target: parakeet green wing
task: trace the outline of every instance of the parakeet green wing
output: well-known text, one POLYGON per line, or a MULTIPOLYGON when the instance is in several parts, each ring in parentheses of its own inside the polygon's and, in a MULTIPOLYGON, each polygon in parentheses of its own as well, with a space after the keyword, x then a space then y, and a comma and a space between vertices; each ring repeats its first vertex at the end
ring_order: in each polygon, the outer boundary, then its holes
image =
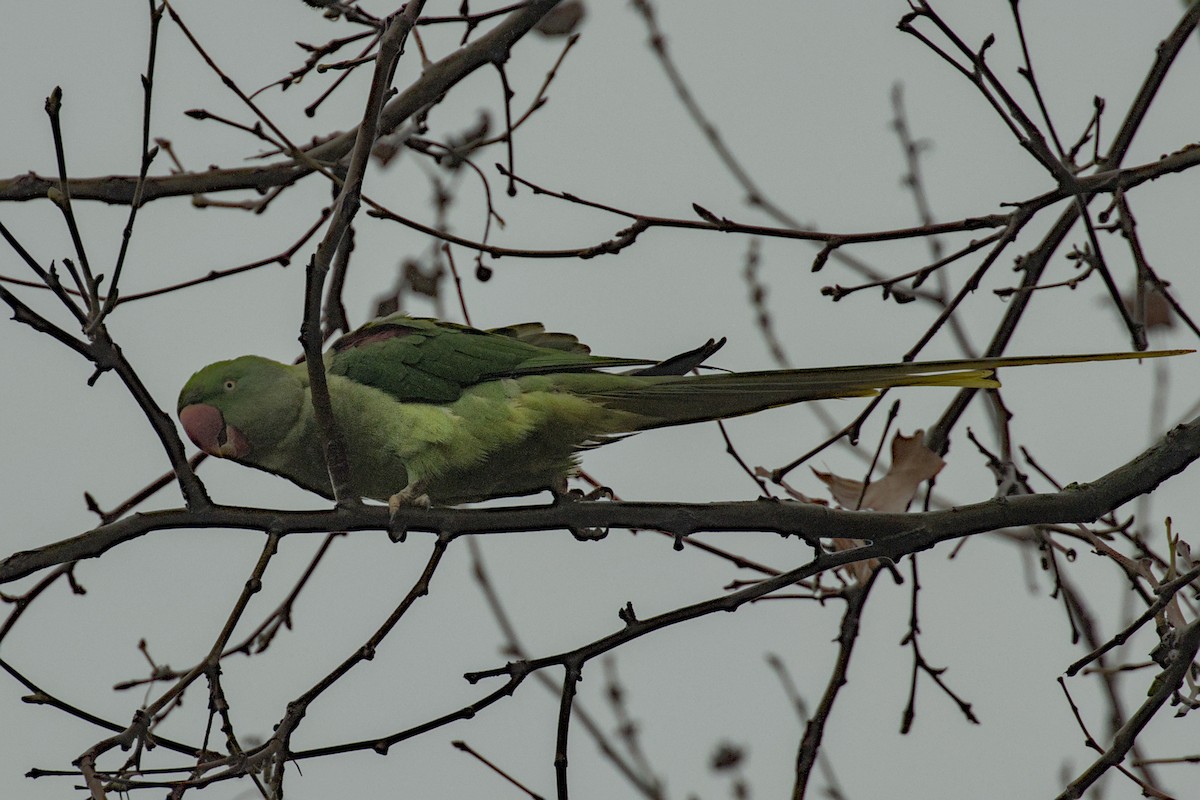
POLYGON ((528 323, 490 330, 481 330, 436 320, 394 315, 371 322, 336 341, 326 355, 327 372, 383 391, 402 402, 451 403, 459 399, 464 390, 486 381, 537 374, 596 371, 602 368, 655 365, 651 360, 594 356, 573 335, 547 332, 539 323, 528 323))

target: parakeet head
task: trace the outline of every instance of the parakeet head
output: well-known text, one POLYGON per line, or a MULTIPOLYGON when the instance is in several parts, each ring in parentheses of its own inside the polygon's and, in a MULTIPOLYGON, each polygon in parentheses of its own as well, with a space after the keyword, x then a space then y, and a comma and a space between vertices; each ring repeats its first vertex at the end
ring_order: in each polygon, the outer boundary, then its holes
POLYGON ((187 435, 201 450, 214 456, 253 461, 255 453, 271 447, 289 431, 304 407, 305 387, 298 372, 287 366, 259 356, 244 356, 231 360, 214 363, 196 372, 182 388, 177 407, 179 419, 187 435))

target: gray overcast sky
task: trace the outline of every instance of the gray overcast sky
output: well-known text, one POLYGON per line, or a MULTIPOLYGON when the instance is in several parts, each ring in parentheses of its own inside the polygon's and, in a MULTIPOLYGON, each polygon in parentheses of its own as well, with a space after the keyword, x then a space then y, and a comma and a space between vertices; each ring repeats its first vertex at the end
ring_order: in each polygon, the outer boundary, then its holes
MULTIPOLYGON (((930 199, 939 220, 986 214, 1054 187, 964 80, 896 25, 906 3, 659 2, 659 18, 679 67, 731 148, 770 198, 807 226, 846 232, 917 224, 891 119, 890 92, 901 81, 914 134, 933 143, 922 161, 930 199)), ((1043 574, 1028 592, 1023 557, 999 539, 976 539, 952 562, 944 548, 924 557, 922 622, 927 652, 985 723, 973 727, 928 683, 922 685, 915 733, 897 737, 909 675, 907 586, 879 586, 826 747, 847 797, 1047 797, 1091 759, 1054 679, 1078 655, 1043 574)), ((618 651, 618 669, 650 754, 672 797, 727 795, 726 780, 707 771, 707 756, 722 739, 748 746, 747 776, 759 798, 789 792, 799 726, 762 654, 779 653, 811 704, 826 685, 840 607, 775 601, 678 628, 618 651)), ((647 46, 645 26, 627 3, 595 2, 544 108, 516 137, 516 171, 542 185, 641 213, 692 218, 691 203, 740 221, 765 223, 689 121, 647 46)), ((45 597, 4 643, 0 655, 62 698, 115 721, 128 721, 141 696, 110 686, 146 674, 139 638, 159 662, 185 669, 205 652, 257 557, 262 536, 251 532, 187 531, 146 536, 78 569, 87 597, 45 597)), ((583 261, 497 260, 490 283, 473 280, 467 250, 456 251, 473 322, 486 326, 534 319, 576 333, 599 353, 661 358, 721 335, 731 339, 715 363, 735 370, 775 367, 747 299, 745 237, 653 230, 624 255, 583 261)), ((72 352, 14 322, 0 323, 0 501, 4 555, 85 531, 95 523, 81 501, 85 489, 109 507, 168 468, 154 435, 112 375, 86 388, 90 367, 72 352)), ((43 99, 60 84, 69 171, 80 176, 136 173, 147 24, 145 3, 13 3, 0 30, 0 107, 5 109, 0 177, 56 172, 43 99)), ((615 532, 604 543, 578 544, 562 533, 498 537, 482 542, 488 565, 531 654, 558 652, 614 631, 626 600, 644 617, 713 595, 742 574, 698 552, 675 553, 664 538, 615 532)), ((433 589, 381 653, 311 710, 297 748, 380 735, 452 710, 484 694, 459 676, 503 663, 494 624, 470 576, 466 546, 452 548, 433 589)), ((376 533, 342 541, 267 658, 229 660, 225 678, 240 728, 268 735, 285 704, 360 644, 413 582, 429 550, 426 536, 395 546, 376 533)), ((171 411, 180 385, 199 365, 246 352, 294 358, 308 245, 286 271, 276 267, 121 307, 108 326, 161 405, 171 411)), ((447 744, 460 737, 550 796, 556 696, 530 685, 472 721, 395 748, 390 755, 307 761, 288 783, 292 796, 502 797, 507 788, 447 744)), ((1177 2, 1023 2, 1037 72, 1056 124, 1073 141, 1103 95, 1111 134, 1181 10, 1177 2)), ((1061 482, 1093 479, 1145 447, 1156 368, 1121 364, 1004 375, 1017 433, 1061 482)), ((762 240, 760 273, 778 336, 793 366, 897 360, 936 316, 932 305, 883 303, 873 290, 831 304, 819 287, 858 279, 835 262, 813 275, 811 244, 762 240)), ((154 203, 141 211, 122 285, 131 294, 279 253, 313 223, 330 190, 310 177, 259 216, 226 209, 195 210, 187 197, 154 203)), ((584 466, 627 499, 752 499, 757 491, 727 456, 715 425, 650 433, 588 455, 584 466)), ((175 5, 204 46, 242 88, 258 89, 303 63, 295 40, 316 43, 346 32, 298 3, 180 2, 175 5)), ((194 107, 246 122, 250 117, 168 21, 163 21, 151 135, 168 139, 187 169, 236 165, 260 149, 247 135, 181 115, 194 107)), ((28 767, 63 768, 100 734, 52 710, 21 703, 23 688, 0 681, 0 796, 62 798, 70 779, 24 780, 28 767)), ((1200 294, 1194 229, 1200 204, 1191 172, 1164 178, 1130 196, 1150 258, 1186 305, 1200 294)), ((1096 280, 1039 297, 1010 353, 1125 350, 1130 347, 1096 280)), ((492 193, 507 224, 492 241, 517 248, 576 247, 609 239, 626 221, 525 192, 510 200, 493 176, 492 193)), ((1125 161, 1142 164, 1200 138, 1200 46, 1187 47, 1125 161)), ((345 301, 354 324, 365 320, 404 257, 428 252, 427 239, 391 224, 363 220, 345 301)), ((368 71, 360 71, 310 120, 298 112, 328 84, 325 75, 259 99, 295 142, 353 126, 360 115, 368 71)), ((823 439, 826 430, 808 409, 789 409, 735 422, 729 430, 750 465, 779 466, 823 439)), ((939 2, 938 7, 969 42, 997 33, 990 57, 1014 91, 1022 89, 1008 2, 939 2)), ((219 502, 317 508, 323 502, 278 479, 225 463, 207 463, 200 475, 219 502)), ((43 263, 73 255, 59 216, 43 202, 0 205, 0 218, 43 263)), ((480 70, 431 115, 431 136, 469 128, 483 108, 500 124, 500 85, 494 70, 480 70)), ((368 176, 367 191, 392 207, 429 221, 429 184, 410 153, 368 176)), ((938 491, 962 504, 991 497, 993 480, 960 428, 938 491)), ((1006 305, 990 291, 1014 282, 1010 256, 1035 244, 1037 223, 968 303, 968 335, 981 347, 1006 305)), ((115 260, 127 209, 77 205, 91 260, 104 273, 115 260)), ((524 109, 562 45, 533 36, 516 47, 508 76, 524 109)), ((572 735, 574 797, 611 797, 618 780, 583 734, 572 735)), ((287 539, 250 622, 278 603, 318 542, 302 535, 287 539)), ((782 568, 808 559, 801 544, 747 533, 704 538, 782 568)), ((924 242, 895 242, 850 251, 888 274, 917 268, 929 260, 924 242)), ((1116 571, 1081 553, 1072 577, 1096 585, 1097 611, 1114 617, 1122 592, 1116 571)), ((1158 720, 1145 737, 1156 756, 1194 753, 1196 719, 1158 720)), ((1187 535, 1196 507, 1190 472, 1156 494, 1153 519, 1172 514, 1187 535)), ((456 184, 455 233, 481 236, 483 198, 472 175, 456 184)), ((1197 397, 1195 366, 1171 365, 1165 420, 1174 422, 1197 397)), ((933 422, 949 397, 906 392, 898 427, 907 433, 933 422)), ((193 689, 165 734, 194 742, 204 714, 204 689, 193 689)), ((581 687, 581 700, 611 728, 597 663, 581 687)), ((833 449, 813 465, 857 475, 861 461, 833 449)), ((48 293, 18 289, 24 300, 65 325, 48 293)), ((16 256, 3 250, 0 276, 30 277, 16 256)), ((454 40, 425 29, 431 58, 447 53, 454 40)), ((421 66, 412 46, 396 74, 403 86, 421 66)), ((249 785, 208 788, 205 797, 252 797, 249 785)), ((1171 788, 1195 783, 1188 766, 1162 772, 1171 788)), ((805 493, 824 495, 807 469, 791 476, 805 493)), ((922 355, 961 355, 943 334, 922 355)), ((1075 682, 1082 708, 1100 709, 1090 684, 1075 682)), ((973 430, 991 431, 980 403, 967 416, 973 430)), ((848 400, 829 408, 846 421, 861 407, 848 400)), ((1179 330, 1154 346, 1195 346, 1179 330)), ((173 486, 146 507, 179 505, 173 486)), ((1076 274, 1060 253, 1054 281, 1076 274)), ((452 14, 459 4, 429 2, 429 13, 452 14)), ((878 438, 882 416, 863 433, 868 448, 878 438)), ((1137 703, 1145 685, 1133 680, 1126 703, 1137 703)), ((1116 784, 1113 796, 1134 797, 1132 784, 1116 784)))

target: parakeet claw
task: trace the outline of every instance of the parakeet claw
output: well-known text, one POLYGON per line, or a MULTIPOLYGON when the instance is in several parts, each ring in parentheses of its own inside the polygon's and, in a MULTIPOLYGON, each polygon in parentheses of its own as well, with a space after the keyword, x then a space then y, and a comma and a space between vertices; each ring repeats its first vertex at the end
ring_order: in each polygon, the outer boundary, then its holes
POLYGON ((580 489, 572 489, 562 495, 557 499, 574 502, 587 501, 612 500, 615 495, 610 487, 600 486, 586 492, 580 489))
POLYGON ((410 485, 403 490, 391 496, 388 502, 390 513, 393 518, 402 507, 427 508, 431 507, 431 501, 423 486, 410 485))
MULTIPOLYGON (((614 492, 607 486, 598 486, 586 492, 580 489, 573 489, 567 490, 565 478, 561 484, 552 488, 555 504, 568 502, 572 503, 577 502, 604 500, 610 500, 614 498, 614 492)), ((592 541, 605 538, 608 534, 608 528, 586 527, 588 528, 570 528, 571 533, 578 541, 592 541)))
POLYGON ((597 541, 606 537, 609 532, 609 528, 589 527, 584 528, 569 528, 571 534, 579 541, 597 541))
POLYGON ((428 509, 431 505, 431 501, 425 490, 425 483, 421 481, 411 483, 402 490, 391 496, 388 501, 390 526, 389 535, 394 542, 403 542, 406 538, 407 530, 402 526, 396 526, 395 521, 397 515, 401 508, 406 507, 428 509))
POLYGON ((580 489, 567 489, 565 478, 561 483, 551 487, 554 498, 554 503, 588 501, 611 500, 616 496, 611 488, 604 486, 598 486, 586 492, 580 489))

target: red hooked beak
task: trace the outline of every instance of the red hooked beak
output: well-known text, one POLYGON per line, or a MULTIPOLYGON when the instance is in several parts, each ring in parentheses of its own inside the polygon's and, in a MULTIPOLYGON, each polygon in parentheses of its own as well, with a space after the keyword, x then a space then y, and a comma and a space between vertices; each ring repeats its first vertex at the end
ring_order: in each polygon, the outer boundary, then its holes
POLYGON ((244 437, 236 427, 226 424, 219 409, 207 404, 193 404, 185 407, 178 413, 180 421, 190 440, 203 451, 211 455, 228 458, 240 458, 248 453, 249 447, 244 437))

